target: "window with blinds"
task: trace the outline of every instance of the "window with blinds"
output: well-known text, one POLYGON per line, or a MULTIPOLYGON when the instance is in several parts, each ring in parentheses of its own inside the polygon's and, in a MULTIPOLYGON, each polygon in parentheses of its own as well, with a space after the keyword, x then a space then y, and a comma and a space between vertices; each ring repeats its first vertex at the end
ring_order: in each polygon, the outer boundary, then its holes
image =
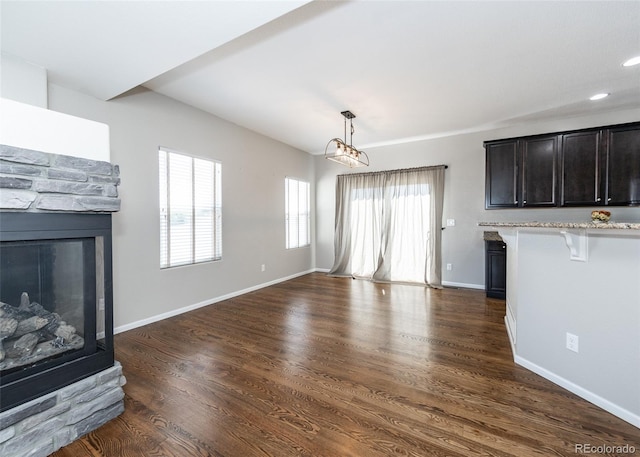
POLYGON ((286 248, 289 249, 302 247, 310 245, 310 183, 290 178, 285 178, 285 186, 286 248))
POLYGON ((160 268, 166 268, 209 261, 220 260, 222 256, 221 224, 221 163, 194 157, 160 148, 159 155, 160 242, 160 268))

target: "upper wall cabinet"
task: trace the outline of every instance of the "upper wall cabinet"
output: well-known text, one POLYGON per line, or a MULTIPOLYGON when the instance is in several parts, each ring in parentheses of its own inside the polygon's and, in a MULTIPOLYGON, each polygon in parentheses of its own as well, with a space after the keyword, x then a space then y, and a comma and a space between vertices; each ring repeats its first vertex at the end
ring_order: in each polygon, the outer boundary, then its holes
POLYGON ((485 205, 486 209, 537 207, 572 206, 640 205, 640 123, 621 125, 485 142, 486 156, 486 174, 485 205))
POLYGON ((557 135, 540 137, 520 139, 520 148, 522 155, 522 207, 542 207, 555 206, 557 202, 557 171, 558 141, 557 135))
POLYGON ((485 204, 487 208, 509 208, 518 207, 519 201, 518 181, 519 169, 519 164, 518 141, 516 140, 490 142, 485 145, 486 149, 486 185, 485 204))
POLYGON ((485 143, 486 153, 486 182, 485 205, 486 209, 556 206, 558 140, 557 135, 494 141, 485 143))
POLYGON ((606 139, 607 153, 607 205, 640 205, 640 126, 636 125, 635 127, 630 126, 617 128, 605 129, 604 134, 606 139))
POLYGON ((604 171, 601 149, 601 132, 597 130, 584 132, 570 133, 561 135, 560 169, 561 185, 561 206, 596 206, 602 204, 604 188, 604 171))

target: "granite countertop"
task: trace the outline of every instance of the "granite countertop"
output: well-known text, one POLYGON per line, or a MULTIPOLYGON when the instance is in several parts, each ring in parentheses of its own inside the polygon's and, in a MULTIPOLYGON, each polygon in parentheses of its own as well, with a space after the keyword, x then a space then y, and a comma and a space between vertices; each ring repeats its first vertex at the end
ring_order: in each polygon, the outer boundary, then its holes
POLYGON ((484 235, 483 237, 485 241, 503 241, 502 237, 501 237, 497 231, 484 231, 484 235))
POLYGON ((640 230, 640 223, 620 222, 612 222, 612 221, 605 223, 583 222, 577 223, 571 222, 534 222, 479 222, 477 226, 488 227, 516 228, 520 227, 533 228, 549 228, 572 229, 586 229, 609 230, 613 229, 634 230, 640 230))

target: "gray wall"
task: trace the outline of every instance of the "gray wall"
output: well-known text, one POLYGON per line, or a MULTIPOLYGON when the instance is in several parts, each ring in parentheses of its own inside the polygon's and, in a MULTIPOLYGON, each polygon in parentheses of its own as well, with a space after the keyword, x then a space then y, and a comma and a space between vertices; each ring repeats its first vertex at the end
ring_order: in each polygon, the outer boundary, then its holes
POLYGON ((49 107, 53 110, 105 123, 110 126, 111 161, 120 166, 122 182, 119 189, 123 208, 113 216, 114 268, 114 326, 121 330, 229 295, 310 270, 314 262, 312 248, 286 250, 284 235, 284 179, 287 175, 314 183, 313 157, 303 152, 158 94, 142 89, 134 90, 107 103, 55 85, 49 85, 49 107), (158 146, 222 161, 223 235, 223 261, 161 270, 159 266, 158 146), (266 272, 261 272, 261 264, 266 264, 266 272))
MULTIPOLYGON (((349 170, 319 156, 315 157, 155 93, 138 89, 106 103, 55 85, 49 85, 49 105, 51 109, 105 123, 110 126, 112 162, 121 165, 122 211, 114 216, 115 326, 122 328, 153 318, 317 268, 327 271, 333 264, 334 185, 336 175, 360 170, 349 170), (223 161, 223 261, 160 271, 159 262, 157 147, 161 146, 223 161), (312 182, 312 204, 315 214, 313 247, 289 251, 284 249, 284 176, 292 176, 312 182), (259 270, 263 262, 267 267, 265 273, 259 270)), ((484 210, 484 140, 581 128, 640 120, 640 109, 562 121, 529 123, 516 127, 464 134, 367 150, 372 164, 367 171, 372 171, 442 164, 448 165, 445 188, 444 219, 455 218, 457 226, 447 228, 443 234, 443 264, 452 263, 452 271, 442 271, 445 285, 482 288, 484 283, 484 246, 478 221, 583 221, 589 218, 590 208, 509 210, 484 210)), ((613 220, 640 221, 640 208, 613 208, 613 220)))
POLYGON ((639 427, 640 425, 640 283, 640 239, 637 233, 609 234, 607 229, 588 233, 587 248, 588 262, 570 260, 565 240, 558 230, 532 231, 520 229, 517 238, 517 247, 509 245, 509 254, 517 248, 518 276, 507 283, 517 289, 517 341, 515 355, 516 362, 553 381, 639 427), (566 332, 579 336, 579 353, 566 350, 566 332))
MULTIPOLYGON (((640 120, 640 109, 554 122, 533 122, 514 127, 451 136, 435 139, 369 149, 364 148, 369 156, 371 165, 366 171, 374 171, 443 164, 450 166, 446 172, 443 223, 448 219, 455 219, 457 226, 448 228, 443 232, 442 243, 443 283, 447 285, 484 288, 484 255, 483 228, 476 226, 481 221, 589 221, 591 208, 564 208, 513 210, 484 210, 485 155, 482 141, 629 122, 640 120), (452 263, 452 270, 448 272, 444 266, 448 263, 452 263)), ((316 171, 316 266, 320 269, 330 269, 333 263, 333 230, 335 206, 335 177, 339 174, 362 171, 362 169, 349 170, 318 155, 315 159, 316 171)), ((612 220, 640 222, 640 208, 625 208, 613 207, 612 220)))

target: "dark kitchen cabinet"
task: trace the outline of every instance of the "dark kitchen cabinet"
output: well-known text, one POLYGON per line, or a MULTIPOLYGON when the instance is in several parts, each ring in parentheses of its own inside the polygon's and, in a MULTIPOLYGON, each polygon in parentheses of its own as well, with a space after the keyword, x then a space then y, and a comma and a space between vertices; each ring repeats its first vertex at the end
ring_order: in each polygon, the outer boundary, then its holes
POLYGON ((556 206, 557 184, 557 171, 558 139, 557 135, 550 136, 521 139, 522 163, 522 207, 533 207, 556 206))
POLYGON ((605 132, 607 147, 607 205, 640 205, 640 125, 608 129, 605 132))
POLYGON ((486 297, 506 299, 506 246, 504 242, 500 241, 485 241, 485 277, 486 297))
POLYGON ((558 138, 555 136, 535 137, 485 143, 486 159, 485 207, 489 209, 527 207, 555 206, 557 198, 557 172, 558 138))
POLYGON ((573 206, 640 206, 640 122, 630 124, 610 126, 485 142, 486 160, 485 209, 573 206))
POLYGON ((486 144, 486 183, 485 206, 488 208, 509 208, 518 206, 518 178, 519 164, 518 143, 516 139, 509 141, 497 141, 486 144))
POLYGON ((561 136, 560 156, 560 192, 561 206, 597 206, 603 204, 604 182, 604 164, 601 151, 601 130, 565 134, 561 136))

